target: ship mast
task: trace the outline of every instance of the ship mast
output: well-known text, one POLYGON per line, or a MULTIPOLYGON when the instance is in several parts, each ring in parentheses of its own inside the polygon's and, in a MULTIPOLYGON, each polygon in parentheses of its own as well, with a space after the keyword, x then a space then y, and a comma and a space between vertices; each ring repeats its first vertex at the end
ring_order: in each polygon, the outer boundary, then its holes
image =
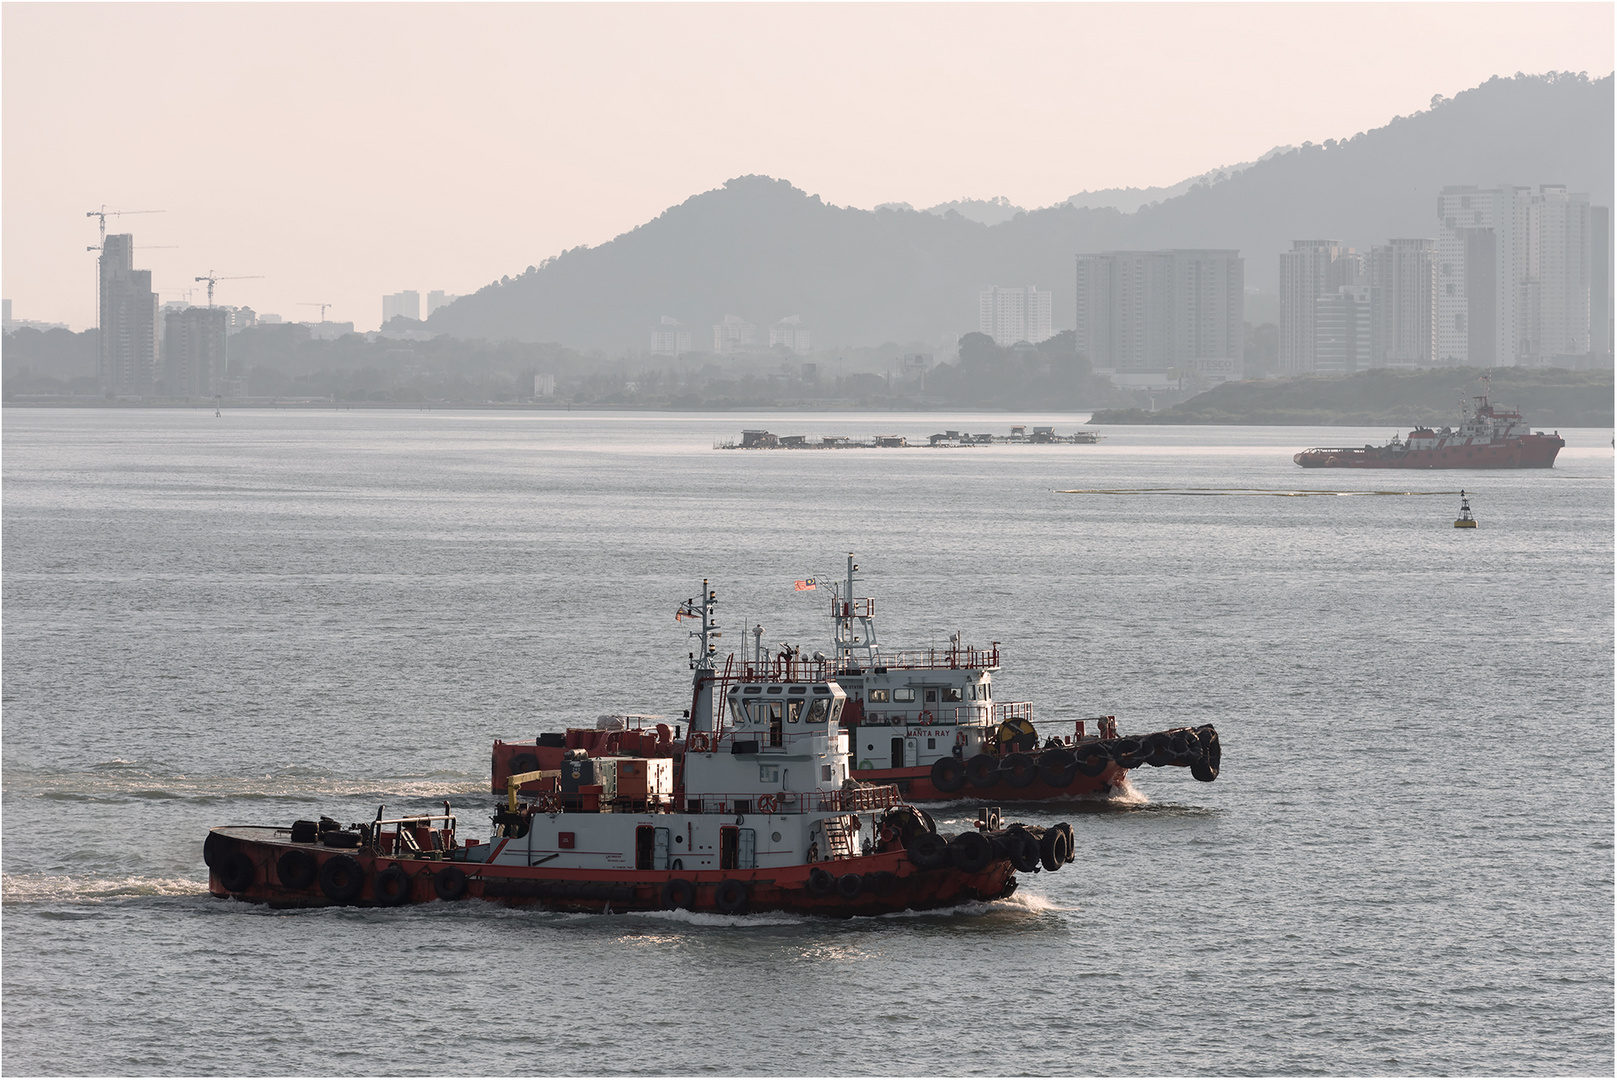
POLYGON ((686 600, 676 615, 677 620, 699 617, 701 621, 699 629, 688 631, 688 636, 699 639, 698 650, 690 653, 690 665, 693 672, 693 699, 690 717, 690 731, 713 731, 713 703, 712 699, 717 647, 712 640, 723 636, 713 615, 717 604, 716 591, 710 589, 708 579, 703 579, 700 603, 691 597, 686 600))
POLYGON ((853 662, 855 649, 860 651, 866 667, 872 663, 878 646, 874 621, 874 602, 870 598, 854 599, 855 572, 860 568, 855 564, 853 553, 847 555, 845 580, 838 586, 834 586, 832 612, 834 627, 833 644, 839 661, 845 664, 853 662))

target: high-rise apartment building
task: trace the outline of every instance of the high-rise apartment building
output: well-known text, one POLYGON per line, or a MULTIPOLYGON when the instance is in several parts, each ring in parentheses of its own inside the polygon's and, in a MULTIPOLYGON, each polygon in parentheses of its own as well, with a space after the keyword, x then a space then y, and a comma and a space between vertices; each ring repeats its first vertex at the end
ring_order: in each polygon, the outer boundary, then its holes
POLYGON ((394 318, 400 316, 418 322, 421 317, 420 297, 418 291, 408 290, 396 294, 384 295, 383 300, 382 322, 384 326, 394 318))
POLYGON ((1291 251, 1279 255, 1279 295, 1278 352, 1280 372, 1285 375, 1309 375, 1317 370, 1314 351, 1316 338, 1315 317, 1319 298, 1336 296, 1343 285, 1358 284, 1364 266, 1355 254, 1336 240, 1296 240, 1291 251))
POLYGON ((1410 369, 1434 366, 1437 356, 1437 247, 1433 239, 1392 239, 1387 244, 1372 247, 1368 261, 1368 279, 1375 308, 1376 339, 1373 344, 1371 365, 1410 369))
POLYGON ((1562 358, 1589 353, 1591 253, 1591 214, 1587 195, 1569 194, 1563 185, 1542 185, 1536 195, 1531 188, 1506 185, 1492 188, 1447 186, 1439 196, 1438 347, 1440 362, 1473 366, 1548 365, 1562 358))
POLYGON ((770 327, 770 346, 783 345, 793 352, 802 353, 809 351, 811 346, 810 330, 801 326, 801 318, 795 314, 784 318, 770 327))
POLYGON ((992 287, 981 292, 979 298, 979 332, 992 337, 997 345, 1007 346, 1026 341, 1037 344, 1051 337, 1051 293, 1031 286, 1002 288, 992 287))
POLYGON ((1183 249, 1151 252, 1110 252, 1077 256, 1077 305, 1076 348, 1097 369, 1119 372, 1163 372, 1175 367, 1220 379, 1240 378, 1244 338, 1243 311, 1244 264, 1237 251, 1183 249))
POLYGON ((156 323, 158 298, 151 288, 151 272, 133 269, 133 234, 113 234, 105 237, 99 262, 99 366, 102 389, 107 394, 143 394, 149 391, 156 373, 156 323))
POLYGON ((1319 297, 1315 302, 1314 324, 1315 332, 1313 352, 1315 374, 1326 375, 1349 374, 1376 366, 1373 356, 1376 333, 1376 308, 1371 287, 1366 285, 1343 285, 1333 295, 1319 297))
POLYGON ((691 340, 689 330, 679 321, 669 316, 662 316, 660 324, 651 334, 651 354, 671 356, 676 358, 691 351, 691 340))
POLYGON ((427 299, 425 317, 429 319, 436 310, 453 303, 461 297, 457 295, 449 294, 440 290, 429 291, 427 299))
POLYGON ((232 310, 223 308, 187 307, 182 309, 166 311, 163 350, 164 389, 167 394, 188 397, 211 397, 223 394, 228 371, 228 338, 231 329, 232 310))
POLYGON ((1591 356, 1597 359, 1604 358, 1608 367, 1613 354, 1612 329, 1611 284, 1610 207, 1591 207, 1591 271, 1590 306, 1591 356))
POLYGON ((727 314, 720 323, 713 326, 714 353, 720 355, 729 355, 747 350, 752 344, 756 327, 737 316, 727 314))

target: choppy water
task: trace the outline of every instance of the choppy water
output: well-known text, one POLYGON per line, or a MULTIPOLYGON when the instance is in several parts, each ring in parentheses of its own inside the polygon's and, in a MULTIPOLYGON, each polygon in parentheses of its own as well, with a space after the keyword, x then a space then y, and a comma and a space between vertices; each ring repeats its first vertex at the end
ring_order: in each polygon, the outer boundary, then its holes
MULTIPOLYGON (((1289 456, 1307 444, 1385 440, 1383 430, 1113 428, 1100 446, 798 452, 715 452, 754 416, 353 412, 5 411, 3 427, 3 1039, 7 1073, 1097 1074, 1326 1073, 1612 1074, 1613 1068, 1613 462, 1610 431, 1575 431, 1552 473, 1304 473, 1289 456), (464 903, 398 911, 275 912, 207 897, 200 845, 208 826, 455 806, 474 823, 487 812, 488 744, 621 711, 679 713, 688 690, 676 605, 711 577, 731 636, 761 620, 771 640, 824 646, 824 593, 794 593, 793 579, 837 570, 850 549, 866 569, 888 645, 1003 642, 998 697, 1033 699, 1038 719, 1114 712, 1125 731, 1215 722, 1225 743, 1223 775, 1209 786, 1176 769, 1140 770, 1129 801, 1039 806, 1016 817, 1074 823, 1080 862, 1058 874, 1027 875, 1013 900, 955 912, 848 922, 780 916, 559 916, 464 903), (1470 490, 1481 529, 1450 529, 1458 498, 1470 490), (1304 488, 1414 494, 1278 497, 1304 488)), ((865 416, 768 417, 776 432, 924 435, 942 425, 995 432, 1037 416, 865 416)), ((937 815, 963 828, 974 802, 937 815)))

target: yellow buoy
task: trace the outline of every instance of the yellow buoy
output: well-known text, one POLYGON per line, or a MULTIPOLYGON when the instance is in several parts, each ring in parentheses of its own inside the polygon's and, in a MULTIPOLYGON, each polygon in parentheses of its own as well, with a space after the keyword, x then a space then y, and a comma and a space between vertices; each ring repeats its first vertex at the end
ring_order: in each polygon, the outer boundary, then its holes
POLYGON ((1455 520, 1453 524, 1455 528, 1476 528, 1477 524, 1467 500, 1463 488, 1460 493, 1462 498, 1460 517, 1455 520))

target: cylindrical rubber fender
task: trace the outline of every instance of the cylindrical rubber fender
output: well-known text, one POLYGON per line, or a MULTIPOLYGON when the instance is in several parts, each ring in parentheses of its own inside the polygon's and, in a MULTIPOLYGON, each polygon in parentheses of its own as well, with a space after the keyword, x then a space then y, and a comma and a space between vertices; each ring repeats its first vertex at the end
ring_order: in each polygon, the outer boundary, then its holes
POLYGON ((350 849, 359 848, 362 839, 358 832, 349 830, 329 830, 321 834, 320 840, 322 844, 328 847, 350 849))
POLYGON ((226 856, 217 871, 221 882, 227 891, 234 893, 245 892, 255 884, 257 877, 257 867, 246 853, 238 850, 226 856))
POLYGON ((312 853, 303 849, 291 849, 281 855, 276 864, 278 876, 281 884, 289 888, 302 889, 307 888, 315 882, 318 872, 318 865, 312 853))
POLYGON ((965 779, 976 788, 989 788, 999 781, 1000 759, 988 754, 977 754, 964 765, 965 779))
POLYGON ((1095 777, 1101 775, 1111 763, 1110 745, 1101 741, 1081 745, 1073 752, 1078 770, 1087 777, 1095 777))
POLYGON ((1017 871, 1025 873, 1034 871, 1040 863, 1040 845, 1038 839, 1022 827, 1014 827, 1005 833, 1008 856, 1013 866, 1017 871))
POLYGON ((1064 748, 1052 748, 1041 754, 1038 760, 1038 778, 1046 785, 1057 788, 1064 788, 1070 785, 1076 777, 1078 770, 1076 757, 1072 752, 1064 748))
POLYGON ((666 910, 693 909, 696 891, 694 885, 688 880, 680 878, 673 878, 663 884, 660 894, 661 907, 666 910))
POLYGON ((1205 725, 1195 731, 1202 753, 1200 759, 1191 766, 1192 774, 1198 781, 1211 782, 1217 779, 1221 758, 1221 749, 1218 735, 1212 725, 1205 725))
POLYGON ((927 870, 940 868, 948 863, 950 858, 948 845, 938 834, 931 832, 918 834, 906 847, 906 853, 911 862, 920 869, 927 870))
POLYGON ((411 884, 409 875, 400 864, 393 863, 374 876, 372 888, 373 896, 379 903, 388 906, 402 904, 410 898, 411 884))
POLYGON ((330 857, 320 867, 319 880, 322 891, 333 902, 348 903, 357 898, 364 885, 364 870, 356 858, 345 854, 330 857))
POLYGON ((811 868, 807 877, 806 888, 811 895, 821 897, 829 895, 836 888, 836 877, 821 867, 816 866, 811 868))
POLYGON ((448 866, 439 870, 433 877, 434 891, 438 898, 445 901, 459 901, 465 896, 468 884, 467 876, 459 867, 448 866))
POLYGON ((895 872, 884 870, 880 870, 864 875, 864 886, 866 890, 879 897, 889 896, 899 885, 899 878, 895 872))
POLYGON ((948 851, 954 866, 965 873, 975 874, 985 869, 993 859, 992 847, 986 837, 975 831, 961 833, 949 844, 948 851))
POLYGON ((1171 742, 1171 737, 1165 732, 1158 732, 1148 736, 1142 741, 1146 764, 1160 768, 1171 764, 1174 757, 1171 742))
POLYGON ((930 778, 933 785, 939 792, 950 793, 958 791, 964 786, 966 777, 964 764, 952 755, 937 760, 931 768, 930 778))
POLYGON ((1123 769, 1131 769, 1139 767, 1144 761, 1143 748, 1139 740, 1131 738, 1120 738, 1113 741, 1111 750, 1113 761, 1123 769))
POLYGON ((1001 776, 1012 788, 1023 788, 1029 786, 1038 776, 1039 770, 1036 762, 1029 754, 1017 752, 1006 757, 1001 766, 1001 776))
POLYGON ((205 840, 203 855, 205 864, 211 870, 217 870, 223 863, 225 859, 235 848, 235 842, 222 835, 210 831, 205 840))
POLYGON ((539 761, 535 755, 530 753, 518 753, 509 760, 508 776, 526 772, 537 771, 540 767, 539 761))
POLYGON ((747 883, 734 879, 725 879, 715 889, 714 898, 716 907, 722 914, 735 915, 745 911, 749 897, 747 883))
POLYGON ((864 880, 860 874, 850 872, 837 878, 835 887, 838 895, 845 901, 851 901, 857 899, 864 890, 864 880))
POLYGON ((1049 871, 1055 871, 1071 860, 1071 852, 1066 833, 1058 827, 1046 828, 1039 844, 1041 861, 1044 868, 1049 871))

